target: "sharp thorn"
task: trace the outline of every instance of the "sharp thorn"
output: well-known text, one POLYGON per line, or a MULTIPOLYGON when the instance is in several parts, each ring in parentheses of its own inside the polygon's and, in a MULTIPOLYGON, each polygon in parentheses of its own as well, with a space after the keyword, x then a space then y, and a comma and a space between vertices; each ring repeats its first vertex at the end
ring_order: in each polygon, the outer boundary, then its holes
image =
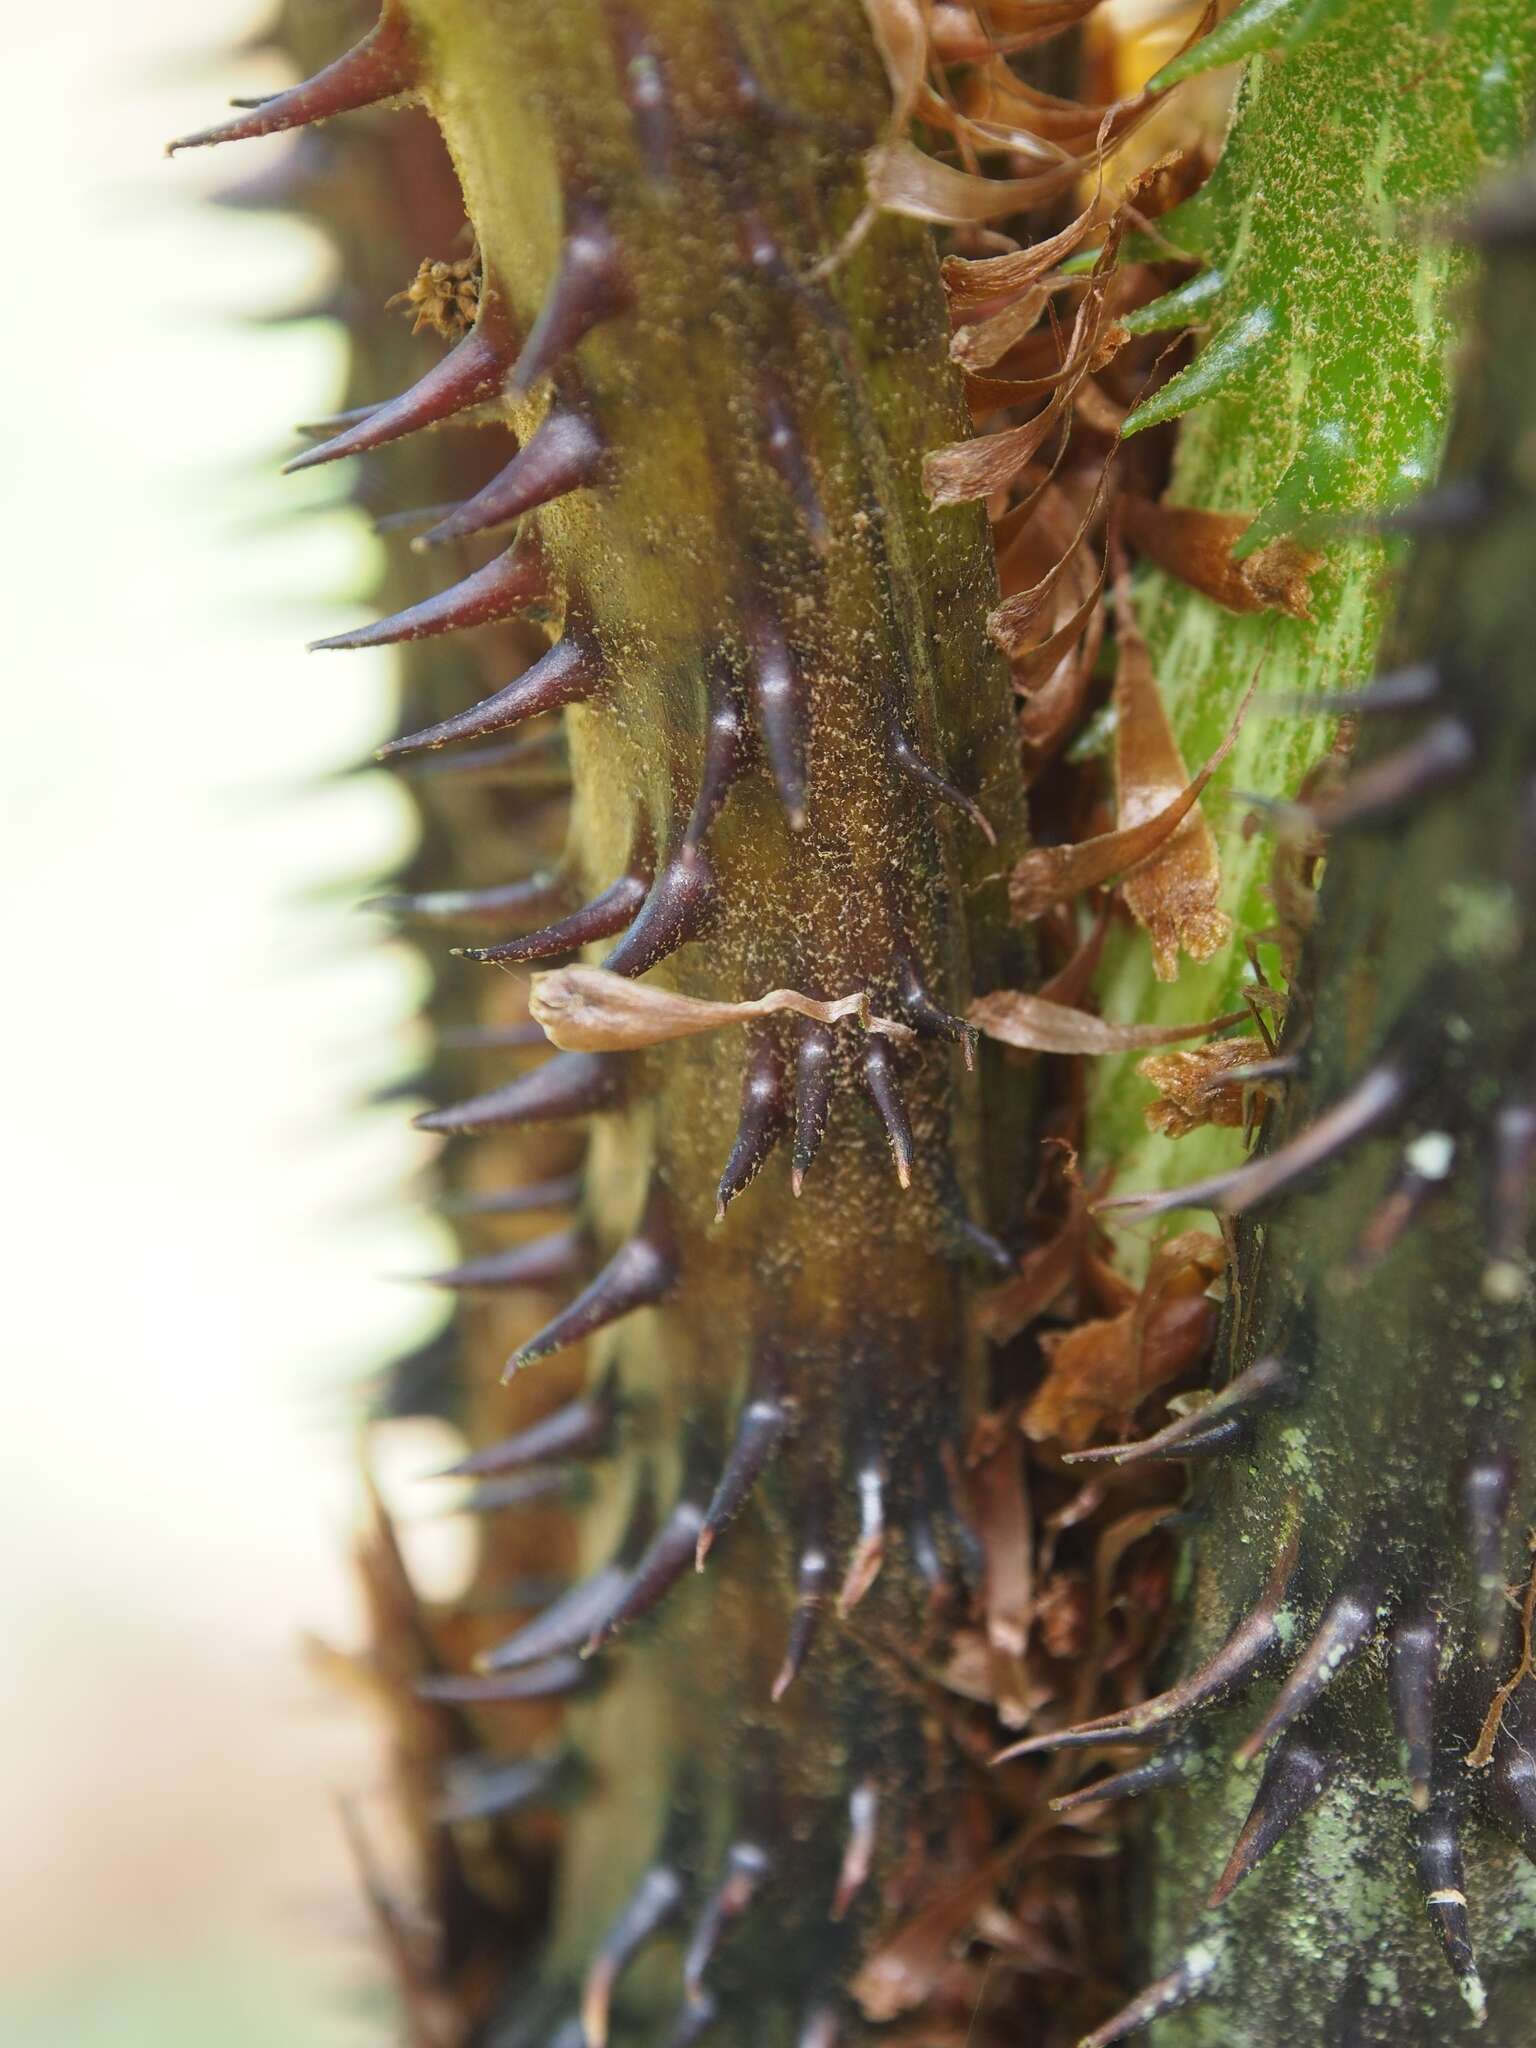
POLYGON ((685 1500, 675 1506, 635 1566, 622 1595, 583 1644, 582 1654, 589 1657, 626 1625, 653 1610, 693 1564, 704 1513, 697 1503, 685 1500))
POLYGON ((697 1917, 683 1958, 683 1978, 686 1995, 695 2000, 702 1994, 705 1973, 729 1927, 748 1910, 770 1867, 766 1851, 752 1841, 737 1841, 727 1850, 723 1873, 697 1917))
POLYGON ((371 418, 381 409, 379 402, 371 402, 298 423, 294 430, 307 439, 321 440, 371 418))
POLYGON ((499 1675, 452 1675, 416 1680, 413 1690, 422 1699, 435 1704, 473 1706, 515 1703, 568 1696, 590 1688, 595 1679, 595 1666, 570 1653, 499 1675))
POLYGON ((871 1874, 878 1841, 879 1811, 879 1788, 877 1779, 869 1775, 856 1784, 849 1798, 849 1828, 829 1918, 836 1924, 843 1919, 871 1874))
POLYGON ((167 146, 168 156, 185 149, 276 134, 403 95, 416 86, 416 67, 405 13, 391 3, 366 37, 307 81, 265 98, 236 118, 177 139, 167 146))
POLYGON ((285 467, 286 474, 369 451, 426 428, 436 426, 498 395, 512 352, 511 337, 497 300, 483 297, 475 326, 413 386, 399 396, 370 410, 358 423, 321 445, 293 459, 285 467))
MULTIPOLYGON (((581 1198, 582 1180, 578 1173, 547 1180, 509 1188, 473 1189, 446 1193, 434 1206, 441 1215, 455 1216, 518 1215, 573 1206, 581 1198)), ((530 1045, 543 1043, 542 1031, 535 1025, 526 1043, 530 1045)))
POLYGON ((341 651, 410 642, 457 630, 465 630, 503 620, 524 611, 546 593, 543 568, 536 546, 521 540, 491 562, 447 590, 373 624, 311 643, 309 651, 341 651))
POLYGON ((711 860, 702 847, 685 841, 663 865, 627 933, 602 963, 610 973, 638 976, 683 947, 708 933, 718 915, 719 893, 711 860))
POLYGON ((579 1651, 622 1597, 629 1581, 629 1571, 617 1560, 606 1565, 556 1599, 547 1609, 499 1644, 476 1659, 477 1668, 484 1673, 497 1673, 541 1664, 554 1657, 579 1651))
POLYGON ((621 1092, 621 1065, 614 1055, 562 1052, 505 1086, 414 1119, 416 1128, 439 1134, 456 1134, 562 1120, 599 1113, 615 1106, 621 1092))
POLYGON ((502 1377, 509 1377, 529 1364, 581 1340, 640 1308, 656 1305, 672 1291, 677 1279, 677 1267, 662 1195, 653 1190, 637 1233, 617 1250, 595 1278, 570 1305, 513 1354, 502 1377))
POLYGON ((1413 1142, 1383 1196, 1368 1216, 1341 1271, 1341 1277, 1357 1285, 1381 1260, 1388 1256, 1444 1184, 1455 1156, 1455 1146, 1444 1133, 1426 1133, 1413 1142), (1435 1172, 1426 1172, 1421 1163, 1429 1157, 1427 1141, 1444 1141, 1443 1153, 1435 1151, 1435 1172))
POLYGON ((1504 1633, 1507 1579, 1504 1556, 1508 1519, 1513 1499, 1517 1468, 1513 1453, 1507 1450, 1484 1451, 1471 1459, 1459 1478, 1459 1501, 1467 1550, 1473 1573, 1479 1628, 1479 1648, 1485 1663, 1491 1663, 1499 1652, 1504 1633))
POLYGON ((589 903, 564 918, 538 931, 490 946, 459 949, 464 957, 478 962, 502 964, 541 961, 577 951, 591 943, 611 937, 629 925, 647 899, 647 881, 643 875, 631 872, 621 876, 589 903))
POLYGON ((498 528, 596 480, 606 447, 586 415, 563 407, 552 410, 527 442, 485 486, 411 543, 414 550, 422 551, 498 528))
POLYGON ((581 1497, 584 1489, 573 1484, 571 1475, 559 1467, 536 1469, 485 1482, 472 1488, 439 1510, 441 1517, 488 1514, 544 1504, 556 1499, 568 1501, 581 1497))
POLYGON ((1370 1070, 1343 1098, 1286 1145, 1222 1174, 1157 1194, 1112 1197, 1095 1205, 1099 1211, 1127 1210, 1147 1217, 1186 1207, 1210 1206, 1220 1215, 1240 1215, 1269 1200, 1343 1156, 1355 1142, 1378 1131, 1403 1109, 1411 1091, 1406 1073, 1397 1063, 1385 1060, 1370 1070))
POLYGON ((1204 1753, 1203 1746, 1188 1735, 1180 1735, 1148 1759, 1112 1775, 1079 1787, 1048 1802, 1051 1811, 1060 1814, 1181 1784, 1191 1776, 1204 1753))
POLYGON ((602 666, 594 648, 579 638, 567 637, 553 644, 528 670, 491 697, 454 716, 390 742, 377 750, 380 761, 459 740, 486 738, 533 717, 591 699, 602 686, 602 666))
POLYGON ((844 1618, 861 1602, 873 1585, 883 1565, 886 1535, 884 1506, 885 1476, 883 1461, 876 1447, 871 1446, 862 1456, 855 1475, 859 1506, 859 1533, 837 1596, 836 1606, 840 1618, 844 1618))
POLYGON ((717 1189, 716 1221, 722 1220, 730 1203, 751 1183, 778 1142, 790 1128, 791 1116, 784 1065, 775 1034, 770 1028, 762 1028, 752 1042, 744 1068, 740 1119, 735 1140, 717 1189))
POLYGON ((1369 529, 1382 536, 1411 536, 1473 533, 1488 521, 1494 509, 1494 488, 1477 475, 1443 481, 1401 507, 1372 518, 1369 529))
POLYGON ((567 1283, 578 1276, 587 1263, 586 1243, 577 1231, 566 1230, 462 1262, 428 1276, 432 1285, 453 1290, 498 1289, 541 1289, 567 1283))
POLYGON ((578 203, 570 208, 556 277, 508 380, 509 394, 520 397, 570 353, 596 324, 625 310, 631 302, 631 291, 619 245, 604 215, 589 203, 578 203))
POLYGON ((545 913, 570 896, 569 883, 563 874, 546 870, 519 881, 481 890, 451 890, 380 895, 366 899, 359 908, 405 919, 437 923, 493 921, 545 913))
POLYGON ((795 1037, 795 1100, 791 1179, 794 1196, 800 1196, 804 1180, 824 1137, 834 1081, 835 1041, 830 1027, 816 1022, 800 1021, 795 1037))
POLYGON ((746 763, 748 733, 743 709, 728 677, 717 672, 712 682, 704 755, 700 785, 685 837, 690 846, 701 843, 746 763))
POLYGON ((1498 1824, 1530 1860, 1536 1861, 1536 1754, 1525 1724, 1528 1689, 1507 1700, 1495 1750, 1490 1778, 1490 1798, 1498 1824))
POLYGON ((676 1914, 683 1900, 682 1879, 669 1865, 659 1863, 647 1869, 633 1893, 611 1923, 586 1974, 582 1989, 580 2014, 585 2048, 606 2048, 613 1991, 631 1962, 676 1914))
POLYGON ((465 750, 457 754, 429 755, 406 759, 397 765, 411 777, 447 776, 470 779, 484 776, 514 784, 527 780, 541 791, 569 786, 564 732, 557 726, 534 736, 465 750))
POLYGON ((1402 1747, 1404 1768, 1414 1809, 1422 1813, 1429 1807, 1435 1739, 1440 1650, 1440 1628, 1437 1615, 1427 1609, 1394 1622, 1389 1635, 1389 1689, 1395 1724, 1402 1747))
POLYGON ((1523 1278, 1528 1271, 1533 1176, 1536 1172, 1536 1105, 1524 1100, 1502 1103, 1494 1118, 1487 1206, 1488 1210, 1490 1267, 1523 1278))
POLYGON ((1336 1767, 1336 1759, 1299 1730, 1288 1731, 1266 1764, 1254 1801, 1225 1867, 1207 1902, 1208 1908, 1218 1908, 1322 1795, 1336 1767))
POLYGON ((1259 1359, 1198 1409, 1178 1418, 1142 1442, 1115 1444, 1062 1455, 1064 1464, 1105 1463, 1125 1464, 1218 1451, 1240 1440, 1255 1415, 1295 1394, 1295 1377, 1283 1360, 1270 1356, 1259 1359), (1234 1425, 1240 1425, 1239 1434, 1231 1434, 1234 1425), (1202 1442, 1215 1432, 1215 1441, 1202 1442))
POLYGON ((807 450, 795 424, 791 402, 785 386, 772 373, 762 373, 758 383, 758 420, 760 444, 767 460, 786 488, 817 554, 825 554, 830 541, 826 517, 807 450))
POLYGON ((827 1542, 826 1501, 819 1489, 812 1491, 805 1514, 805 1524, 799 1535, 796 1574, 796 1605, 791 1620, 784 1659, 772 1686, 771 1697, 776 1704, 781 1699, 803 1666, 823 1613, 832 1568, 827 1542))
POLYGON ((610 1443, 615 1417, 614 1390, 611 1379, 594 1395, 577 1397, 511 1436, 484 1447, 436 1474, 444 1478, 475 1478, 518 1470, 554 1459, 566 1459, 596 1454, 610 1443))
POLYGON ((1424 710, 1435 704, 1443 692, 1443 678, 1438 669, 1429 664, 1414 664, 1380 675, 1359 691, 1331 693, 1314 693, 1293 697, 1279 697, 1266 700, 1278 711, 1288 711, 1300 715, 1325 717, 1399 715, 1424 710))
POLYGON ((810 713, 808 686, 776 620, 764 611, 753 623, 749 684, 757 722, 777 794, 790 831, 799 833, 807 825, 806 758, 810 713))
POLYGON ((900 727, 893 724, 889 741, 889 753, 893 764, 913 782, 966 816, 982 833, 989 844, 996 846, 996 832, 977 804, 925 762, 900 727))
POLYGON ((1251 1436, 1251 1423, 1244 1416, 1234 1416, 1203 1429, 1189 1431, 1171 1444, 1160 1440, 1161 1434, 1134 1444, 1097 1447, 1086 1451, 1063 1454, 1063 1462, 1069 1464, 1112 1463, 1117 1466, 1124 1466, 1223 1456, 1246 1444, 1251 1436))
POLYGON ((893 962, 901 1010, 906 1020, 921 1037, 946 1040, 961 1045, 968 1072, 974 1068, 975 1050, 979 1035, 976 1028, 935 1004, 924 983, 916 963, 910 955, 902 954, 893 962))
POLYGON ((1353 772, 1339 794, 1321 798, 1301 807, 1317 830, 1334 832, 1395 815, 1417 799, 1460 777, 1471 765, 1477 753, 1473 734, 1458 716, 1444 716, 1436 720, 1417 739, 1353 772))
POLYGON ((866 1088, 883 1122, 890 1143, 898 1181, 904 1190, 911 1186, 914 1151, 913 1132, 894 1070, 894 1064, 888 1040, 877 1034, 870 1034, 863 1051, 862 1072, 866 1088))
POLYGON ((516 1757, 474 1756, 454 1760, 447 1771, 444 1790, 433 1811, 440 1825, 455 1825, 513 1813, 549 1799, 567 1768, 564 1757, 516 1757))
POLYGON ((993 1762, 1069 1747, 1096 1746, 1147 1738, 1229 1698, 1272 1662, 1281 1645, 1279 1612, 1294 1561, 1294 1547, 1283 1553, 1257 1607, 1237 1625, 1220 1649, 1190 1676, 1168 1690, 1133 1707, 1067 1728, 1031 1737, 1000 1751, 993 1762))
POLYGON ((1214 1967, 1214 1958, 1207 1960, 1203 1949, 1198 1963, 1188 1959, 1172 1972, 1148 1987, 1113 2016, 1079 2042, 1078 2048, 1112 2048, 1154 2021, 1182 2009, 1203 1995, 1202 1984, 1214 1967))
POLYGON ((1267 1713, 1235 1752, 1239 1761, 1250 1763, 1268 1743, 1287 1729, 1361 1653, 1375 1636, 1379 1625, 1378 1594, 1373 1586, 1338 1593, 1329 1605, 1317 1629, 1292 1668, 1267 1713))
POLYGON ((1471 1936, 1460 1835, 1459 1803, 1447 1789, 1435 1788, 1429 1810, 1417 1818, 1416 1863, 1428 1915, 1475 2022, 1481 2024, 1486 2008, 1486 1997, 1477 1968, 1471 1936))
POLYGON ((703 1517, 695 1549, 695 1567, 701 1571, 718 1536, 742 1508, 761 1475, 793 1427, 796 1419, 794 1409, 778 1395, 764 1393, 749 1398, 742 1409, 733 1443, 703 1517))

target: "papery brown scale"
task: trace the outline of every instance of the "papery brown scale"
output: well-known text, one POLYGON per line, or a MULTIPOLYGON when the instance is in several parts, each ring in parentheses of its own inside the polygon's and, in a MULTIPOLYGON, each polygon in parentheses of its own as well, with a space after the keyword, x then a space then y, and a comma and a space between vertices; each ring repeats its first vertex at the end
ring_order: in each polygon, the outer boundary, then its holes
POLYGON ((952 313, 987 305, 1005 296, 1027 291, 1044 282, 1055 265, 1073 256, 1086 237, 1095 218, 1095 207, 1085 207, 1065 228, 1042 240, 1003 255, 977 259, 949 255, 940 266, 952 313))
POLYGON ((1027 1675, 1024 1668, 1033 1603, 1033 1541, 1024 1464, 1015 1428, 1007 1415, 984 1416, 973 1435, 966 1478, 967 1497, 985 1561, 983 1608, 992 1696, 998 1716, 1006 1726, 1022 1726, 1027 1718, 1027 1675))
POLYGON ((1282 537, 1242 561, 1233 561, 1231 551, 1252 524, 1250 516, 1153 502, 1127 490, 1117 500, 1122 533, 1140 554, 1230 611, 1242 614, 1276 608, 1301 622, 1311 619, 1309 579, 1322 560, 1321 555, 1282 537))
POLYGON ((932 12, 930 35, 935 54, 946 61, 973 61, 996 54, 1006 54, 1029 49, 1082 22, 1100 4, 1100 0, 1042 0, 1037 6, 1029 0, 992 0, 981 13, 964 5, 938 4, 932 12))
MULTIPOLYGON (((1221 873, 1214 834, 1193 804, 1164 841, 1128 874, 1122 885, 1123 900, 1152 940, 1154 971, 1160 981, 1175 979, 1180 950, 1203 962, 1219 950, 1230 938, 1231 921, 1220 908, 1221 873)), ((1115 756, 1119 827, 1127 833, 1166 812, 1189 786, 1189 777, 1165 711, 1147 647, 1137 628, 1126 574, 1120 569, 1114 582, 1118 651, 1114 696, 1116 713, 1115 756)))
POLYGON ((1168 840, 1193 807, 1234 744, 1248 701, 1246 697, 1227 736, 1191 782, 1169 803, 1136 826, 1107 833, 1076 844, 1031 849, 1014 868, 1009 879, 1010 901, 1016 916, 1025 920, 1039 917, 1057 903, 1084 890, 1101 885, 1142 863, 1168 840))
POLYGON ((1203 1035, 1247 1018, 1246 1009, 1210 1020, 1175 1026, 1117 1025, 1092 1014, 1026 991, 998 991, 976 998, 968 1008, 967 1019, 989 1037, 1022 1050, 1076 1057, 1117 1054, 1143 1046, 1174 1043, 1179 1039, 1203 1035))
POLYGON ((1076 314, 1059 369, 1048 382, 1052 395, 1038 414, 1025 424, 932 452, 923 463, 924 487, 934 505, 958 504, 1009 487, 1023 472, 1058 419, 1069 410, 1075 392, 1094 365, 1105 337, 1107 290, 1123 234, 1123 215, 1111 224, 1076 314))
MULTIPOLYGON (((1047 281, 1031 284, 995 312, 960 326, 952 337, 949 350, 950 357, 971 375, 992 368, 1030 336, 1049 300, 1052 287, 1047 281)), ((967 389, 973 415, 978 417, 984 409, 974 390, 967 389)))
POLYGON ((884 209, 934 224, 982 224, 1034 207, 1072 187, 1083 166, 1073 157, 1033 176, 998 180, 961 171, 925 155, 905 139, 876 146, 866 158, 867 180, 872 200, 884 209))
POLYGON ((1226 1263, 1222 1243, 1207 1232, 1189 1231, 1159 1247, 1136 1302, 1116 1316, 1041 1338, 1048 1361, 1047 1378, 1023 1414, 1023 1429, 1032 1441, 1056 1441, 1068 1449, 1082 1449, 1105 1421, 1128 1418, 1147 1395, 1191 1367, 1214 1332, 1217 1311, 1205 1291, 1226 1263))
MULTIPOLYGON (((1013 677, 1016 687, 1027 690, 1031 684, 1050 679, 1088 629, 1096 614, 1103 589, 1103 569, 1096 573, 1089 589, 1062 623, 1056 624, 1041 642, 1015 651, 1012 662, 1013 677)), ((1081 677, 1083 689, 1073 694, 1080 699, 1085 692, 1087 677, 1081 677)), ((1047 735, 1031 735, 1037 745, 1047 735)))
POLYGON ((1109 485, 1110 466, 1106 464, 1099 474, 1080 514, 1060 488, 1048 482, 1039 494, 1032 516, 1027 514, 1000 554, 999 571, 1004 600, 987 618, 988 637, 1010 657, 1027 657, 1038 643, 1029 636, 1062 577, 1070 572, 1077 582, 1080 600, 1092 579, 1101 573, 1086 549, 1086 539, 1100 513, 1109 485), (1032 573, 1036 580, 1026 585, 1022 579, 1032 573))
POLYGON ((1270 1048, 1257 1035, 1244 1035, 1192 1050, 1152 1056, 1138 1063, 1137 1072, 1158 1090, 1158 1098, 1143 1111, 1150 1129, 1174 1140, 1205 1126, 1241 1128, 1249 1115, 1246 1084, 1226 1078, 1231 1070, 1265 1058, 1270 1048))

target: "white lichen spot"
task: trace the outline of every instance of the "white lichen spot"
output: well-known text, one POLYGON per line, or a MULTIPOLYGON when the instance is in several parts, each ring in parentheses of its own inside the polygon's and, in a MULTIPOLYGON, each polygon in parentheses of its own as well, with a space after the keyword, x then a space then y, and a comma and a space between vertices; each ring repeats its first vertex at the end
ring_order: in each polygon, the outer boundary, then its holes
POLYGON ((1455 1140, 1446 1131, 1432 1130, 1419 1135, 1405 1148, 1404 1157, 1409 1167, 1424 1179, 1432 1181, 1442 1181, 1448 1176, 1455 1158, 1455 1140))
POLYGON ((1516 1261, 1496 1258, 1485 1266, 1480 1281, 1480 1290, 1485 1300, 1496 1306, 1510 1306, 1521 1300, 1529 1290, 1530 1278, 1525 1268, 1516 1261))
POLYGON ((1225 1944, 1218 1938, 1194 1944, 1186 1953, 1184 1963, 1190 1984, 1200 1984, 1212 1975, 1220 1961, 1225 1944))
POLYGON ((1459 1980, 1460 1991, 1473 2017, 1474 2023, 1481 2026, 1485 2020, 1487 2007, 1486 1994, 1480 1978, 1473 1970, 1459 1980))
POLYGON ((1524 919, 1516 892, 1504 883, 1465 883, 1448 881, 1438 890, 1447 944, 1452 956, 1462 965, 1496 964, 1517 957, 1524 940, 1524 919))

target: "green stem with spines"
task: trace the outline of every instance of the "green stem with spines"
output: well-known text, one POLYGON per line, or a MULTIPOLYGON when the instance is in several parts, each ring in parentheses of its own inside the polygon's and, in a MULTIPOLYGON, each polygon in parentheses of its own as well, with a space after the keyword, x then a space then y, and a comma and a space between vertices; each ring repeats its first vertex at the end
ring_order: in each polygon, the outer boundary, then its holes
MULTIPOLYGON (((1113 940, 1098 984, 1107 1015, 1166 1024, 1230 1011, 1250 974, 1244 941, 1273 927, 1276 907, 1267 892, 1273 834, 1247 828, 1248 797, 1290 799, 1325 748, 1325 726, 1291 707, 1297 698, 1349 688, 1371 669, 1390 597, 1389 548, 1340 524, 1385 510, 1430 483, 1445 429, 1453 306, 1467 263, 1441 230, 1448 213, 1485 173, 1519 149, 1536 83, 1536 20, 1521 0, 1464 0, 1442 25, 1431 0, 1349 0, 1297 47, 1249 62, 1220 162, 1205 189, 1157 226, 1221 282, 1196 311, 1205 332, 1194 362, 1130 415, 1127 433, 1176 416, 1181 422, 1169 500, 1256 518, 1242 546, 1290 533, 1323 550, 1312 588, 1312 625, 1273 616, 1234 616, 1160 572, 1139 580, 1137 604, 1171 722, 1192 770, 1221 742, 1248 682, 1263 665, 1262 691, 1204 808, 1218 839, 1232 943, 1208 962, 1183 961, 1176 983, 1159 984, 1139 934, 1113 940)), ((1092 1079, 1088 1116, 1092 1158, 1114 1164, 1117 1189, 1150 1188, 1194 1180, 1239 1156, 1240 1134, 1213 1127, 1171 1144, 1147 1131, 1142 1112, 1152 1096, 1132 1057, 1101 1061, 1092 1079)), ((1272 979, 1277 956, 1260 948, 1272 979)))

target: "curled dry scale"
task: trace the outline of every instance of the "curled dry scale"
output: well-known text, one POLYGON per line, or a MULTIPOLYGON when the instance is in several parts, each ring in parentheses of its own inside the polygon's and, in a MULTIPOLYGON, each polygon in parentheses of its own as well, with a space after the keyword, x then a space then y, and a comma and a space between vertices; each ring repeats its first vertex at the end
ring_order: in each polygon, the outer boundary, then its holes
POLYGON ((322 647, 397 647, 398 735, 379 750, 418 808, 419 846, 378 907, 423 928, 440 1200, 463 1240, 441 1333, 378 1376, 373 1414, 449 1418, 467 1447, 440 1485, 481 1538, 462 1598, 421 1599, 376 1497, 359 1548, 372 1640, 325 1661, 362 1679, 388 1715, 403 1836, 386 1861, 372 1813, 346 1816, 397 1990, 395 2037, 428 2048, 764 2048, 1483 2043, 1526 2048, 1536 1990, 1536 1403, 1529 1194, 1536 1149, 1536 378, 1536 175, 1523 157, 1536 65, 1529 0, 1246 0, 1234 9, 1043 0, 384 0, 287 0, 269 40, 309 77, 174 147, 290 135, 223 203, 307 213, 334 239, 341 279, 323 306, 351 336, 351 389, 292 467, 328 464, 381 534, 380 622, 322 647))

